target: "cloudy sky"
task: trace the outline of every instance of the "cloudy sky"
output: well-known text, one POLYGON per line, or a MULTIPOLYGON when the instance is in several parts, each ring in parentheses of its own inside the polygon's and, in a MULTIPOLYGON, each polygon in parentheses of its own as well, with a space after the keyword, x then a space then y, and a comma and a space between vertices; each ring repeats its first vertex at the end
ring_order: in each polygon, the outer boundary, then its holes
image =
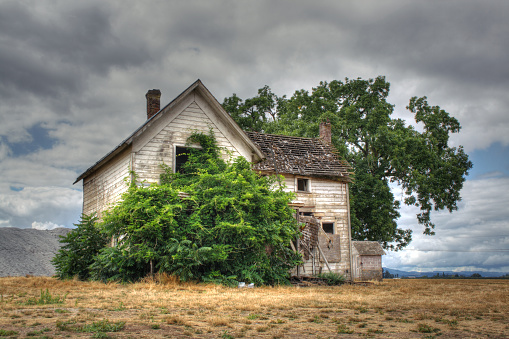
POLYGON ((258 88, 268 85, 279 95, 290 95, 297 89, 310 89, 323 80, 385 76, 391 84, 390 102, 396 105, 396 115, 413 121, 405 107, 411 96, 427 96, 430 105, 439 105, 458 119, 464 128, 451 140, 454 146, 463 145, 474 164, 462 192, 463 199, 457 212, 436 214, 437 234, 433 237, 424 237, 411 208, 402 208, 401 227, 414 229, 414 240, 407 250, 384 256, 384 266, 408 270, 442 270, 479 269, 509 272, 509 50, 509 2, 485 0, 417 1, 164 1, 55 0, 19 1, 0 0, 0 227, 13 227, 46 229, 58 226, 71 227, 80 217, 82 200, 81 183, 72 185, 78 175, 108 152, 144 122, 147 89, 157 88, 162 91, 162 105, 166 104, 199 77, 219 101, 235 92, 242 98, 255 96, 258 88))

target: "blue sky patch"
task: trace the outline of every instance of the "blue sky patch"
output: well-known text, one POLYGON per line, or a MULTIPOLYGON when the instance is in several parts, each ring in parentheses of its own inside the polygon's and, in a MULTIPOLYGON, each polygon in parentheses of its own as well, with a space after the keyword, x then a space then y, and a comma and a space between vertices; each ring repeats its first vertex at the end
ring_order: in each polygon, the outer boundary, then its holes
POLYGON ((489 176, 498 177, 505 176, 509 176, 509 146, 504 146, 500 143, 495 143, 486 149, 473 151, 469 153, 469 158, 473 163, 473 167, 469 173, 468 179, 480 179, 489 176))
POLYGON ((31 135, 32 139, 31 141, 15 143, 9 143, 9 147, 10 147, 12 151, 14 156, 21 156, 36 152, 42 149, 50 149, 57 143, 57 139, 50 137, 49 130, 41 126, 41 124, 37 124, 26 130, 31 135))

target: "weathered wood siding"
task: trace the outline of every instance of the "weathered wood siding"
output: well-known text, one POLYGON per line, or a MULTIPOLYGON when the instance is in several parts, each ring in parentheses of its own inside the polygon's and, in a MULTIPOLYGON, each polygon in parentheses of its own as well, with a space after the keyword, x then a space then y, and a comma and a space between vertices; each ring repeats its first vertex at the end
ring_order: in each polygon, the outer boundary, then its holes
POLYGON ((331 222, 335 223, 335 229, 340 230, 348 228, 348 183, 332 180, 308 177, 300 177, 292 175, 285 175, 284 183, 287 187, 286 190, 297 193, 294 202, 304 203, 305 207, 301 211, 308 211, 320 214, 316 215, 321 218, 323 222, 331 222), (309 192, 298 192, 296 188, 296 178, 308 178, 310 187, 309 192), (307 206, 313 206, 308 208, 307 206))
MULTIPOLYGON (((320 232, 319 237, 319 244, 322 250, 324 256, 328 263, 340 263, 342 258, 341 253, 341 245, 345 243, 345 239, 341 239, 342 234, 325 234, 324 232, 320 232)), ((324 262, 324 258, 321 257, 321 261, 324 262)))
MULTIPOLYGON (((306 212, 313 212, 316 217, 320 218, 322 222, 329 223, 334 223, 334 235, 326 235, 321 230, 319 234, 319 244, 332 270, 335 272, 343 274, 347 279, 351 279, 351 267, 350 258, 351 248, 349 227, 348 198, 348 183, 333 180, 310 177, 303 177, 292 175, 285 175, 285 180, 286 190, 297 193, 294 202, 303 204, 305 206, 299 210, 306 212), (297 178, 304 178, 309 180, 309 192, 297 192, 297 178), (329 246, 329 239, 332 243, 329 246)), ((315 271, 329 272, 322 257, 319 260, 315 260, 315 271)), ((311 274, 313 264, 311 260, 307 260, 304 265, 304 270, 305 274, 311 274)), ((317 251, 318 258, 320 256, 317 251)))
POLYGON ((354 266, 354 279, 357 280, 367 281, 372 280, 382 280, 383 276, 383 272, 381 259, 381 255, 358 255, 354 254, 354 258, 353 262, 354 266))
POLYGON ((108 166, 101 167, 100 169, 84 179, 83 186, 83 213, 89 215, 95 212, 100 219, 103 211, 109 209, 111 205, 119 201, 122 193, 126 191, 128 187, 124 179, 129 177, 130 163, 131 157, 130 146, 127 149, 117 155, 108 162, 108 166))
POLYGON ((209 118, 213 115, 206 113, 204 109, 196 101, 192 101, 169 121, 165 126, 152 135, 150 139, 142 146, 135 145, 136 150, 133 156, 134 162, 133 168, 140 181, 155 182, 159 182, 159 177, 162 172, 161 164, 165 164, 174 170, 174 158, 175 146, 185 146, 188 137, 196 131, 206 133, 212 130, 220 147, 227 151, 222 154, 226 158, 228 152, 231 156, 236 157, 241 155, 240 148, 237 143, 233 144, 236 140, 231 143, 225 134, 225 127, 221 125, 220 121, 209 118))
POLYGON ((128 177, 130 168, 136 173, 139 182, 158 183, 162 170, 161 165, 165 164, 173 169, 175 146, 185 146, 188 137, 196 131, 207 133, 212 130, 220 147, 224 149, 223 155, 225 159, 230 156, 236 157, 243 156, 251 162, 253 151, 249 145, 242 138, 217 111, 201 94, 194 91, 174 105, 164 108, 162 114, 158 114, 145 124, 128 139, 126 149, 106 162, 94 172, 84 177, 83 182, 84 197, 83 212, 89 214, 96 212, 99 216, 114 203, 120 200, 120 196, 127 188, 124 182, 124 178, 128 177))

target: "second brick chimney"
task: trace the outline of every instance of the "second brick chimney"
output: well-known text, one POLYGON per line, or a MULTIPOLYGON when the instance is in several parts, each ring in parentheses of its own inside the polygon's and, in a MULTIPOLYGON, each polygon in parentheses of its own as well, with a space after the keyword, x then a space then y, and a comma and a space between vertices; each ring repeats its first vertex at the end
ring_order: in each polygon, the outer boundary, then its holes
POLYGON ((321 122, 319 126, 319 138, 328 143, 331 143, 331 124, 328 119, 326 122, 321 122))
POLYGON ((147 120, 149 119, 158 112, 159 112, 160 108, 160 103, 161 91, 158 89, 153 89, 148 91, 146 95, 147 103, 147 120))

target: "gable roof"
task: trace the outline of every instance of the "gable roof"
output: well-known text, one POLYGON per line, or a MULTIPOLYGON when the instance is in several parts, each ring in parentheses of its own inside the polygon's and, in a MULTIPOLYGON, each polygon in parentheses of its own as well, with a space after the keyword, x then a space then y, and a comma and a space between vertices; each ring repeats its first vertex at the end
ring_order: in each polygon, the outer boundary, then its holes
POLYGON ((177 106, 180 103, 189 95, 194 91, 195 91, 202 95, 223 120, 229 129, 235 132, 252 150, 260 159, 264 158, 263 154, 231 117, 223 108, 217 100, 199 79, 198 79, 178 96, 155 114, 124 140, 120 144, 80 175, 78 177, 73 184, 75 184, 97 170, 115 156, 133 144, 134 139, 140 135, 154 122, 173 107, 177 106))
POLYGON ((355 248, 359 254, 360 255, 385 255, 385 253, 382 247, 379 242, 373 241, 352 241, 352 243, 355 248))
POLYGON ((339 156, 336 149, 330 144, 318 138, 307 138, 268 134, 253 132, 246 132, 250 139, 260 148, 264 155, 265 159, 253 165, 253 169, 263 171, 269 171, 283 174, 290 174, 306 176, 314 176, 337 179, 344 181, 351 182, 350 174, 351 166, 339 156))

